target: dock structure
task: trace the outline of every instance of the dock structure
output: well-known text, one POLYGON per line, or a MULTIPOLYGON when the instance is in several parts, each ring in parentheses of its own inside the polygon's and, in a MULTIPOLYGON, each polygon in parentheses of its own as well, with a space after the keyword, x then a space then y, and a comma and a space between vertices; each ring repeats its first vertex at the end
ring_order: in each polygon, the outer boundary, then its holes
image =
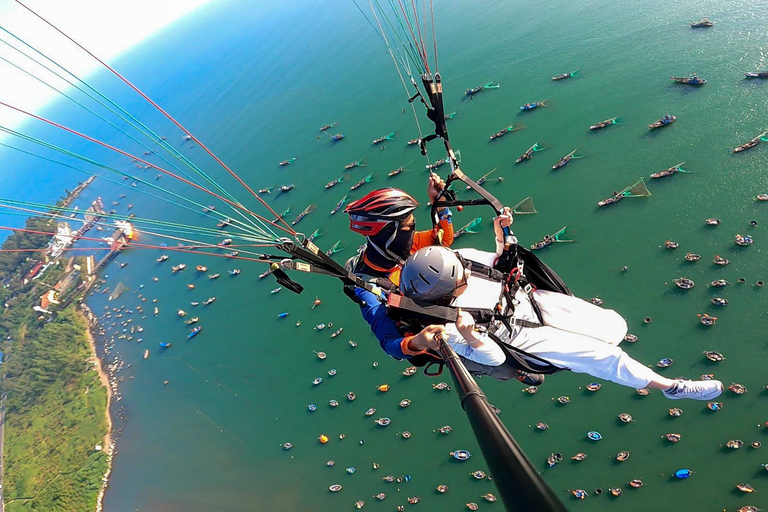
POLYGON ((109 252, 91 269, 90 274, 95 275, 121 252, 128 246, 131 238, 132 228, 130 228, 130 224, 126 223, 127 226, 121 226, 116 228, 112 236, 113 240, 111 244, 109 252))

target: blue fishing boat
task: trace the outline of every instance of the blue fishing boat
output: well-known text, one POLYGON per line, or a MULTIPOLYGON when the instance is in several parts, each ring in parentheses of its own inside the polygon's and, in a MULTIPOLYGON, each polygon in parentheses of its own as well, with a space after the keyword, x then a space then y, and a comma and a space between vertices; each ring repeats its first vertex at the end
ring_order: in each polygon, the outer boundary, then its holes
POLYGON ((281 319, 284 318, 285 318, 290 314, 287 312, 283 312, 277 315, 277 317, 281 319))
POLYGON ((194 337, 202 330, 202 326, 196 326, 188 335, 188 339, 190 339, 194 337))
POLYGON ((162 348, 169 348, 173 345, 169 342, 160 342, 159 345, 162 348))
POLYGON ((532 110, 540 106, 546 106, 544 101, 539 101, 537 102, 527 103, 521 106, 520 105, 520 110, 523 111, 532 110))
POLYGON ((595 431, 588 431, 587 436, 590 440, 597 441, 601 440, 602 436, 599 432, 595 431))
POLYGON ((693 472, 691 470, 687 469, 680 469, 675 472, 675 476, 680 479, 684 479, 689 477, 692 476, 693 472))
POLYGON ((450 452, 450 455, 454 457, 456 459, 460 461, 464 461, 468 460, 471 456, 470 452, 466 450, 455 450, 457 451, 450 452))

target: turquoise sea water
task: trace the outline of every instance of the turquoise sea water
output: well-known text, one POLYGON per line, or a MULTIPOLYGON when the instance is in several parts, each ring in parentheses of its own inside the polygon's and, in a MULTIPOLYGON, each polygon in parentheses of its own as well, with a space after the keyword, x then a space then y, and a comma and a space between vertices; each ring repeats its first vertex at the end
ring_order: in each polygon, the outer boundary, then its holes
MULTIPOLYGON (((568 373, 550 377, 535 397, 521 393, 522 385, 484 380, 480 383, 506 424, 555 491, 572 510, 734 510, 748 503, 766 508, 766 448, 725 451, 728 439, 766 442, 766 383, 765 290, 753 285, 765 274, 766 212, 753 196, 766 191, 764 146, 734 156, 729 150, 765 130, 765 81, 743 79, 742 73, 766 67, 766 7, 757 1, 673 3, 657 0, 634 5, 598 0, 586 3, 550 1, 534 6, 520 2, 452 2, 435 8, 447 111, 458 112, 448 126, 466 173, 478 177, 497 166, 505 181, 486 186, 508 205, 532 195, 539 214, 518 217, 513 228, 523 243, 529 244, 567 224, 576 243, 553 245, 541 255, 582 298, 599 296, 624 316, 640 341, 624 348, 647 365, 669 356, 676 361, 663 375, 695 377, 711 372, 726 383, 741 382, 751 391, 742 397, 724 393, 725 409, 712 414, 700 401, 670 402, 656 392, 647 397, 609 383, 593 395, 582 388, 593 379, 568 373), (647 182, 653 194, 599 210, 595 202, 643 177, 683 161, 690 173, 647 182), (715 312, 708 282, 721 277, 734 284, 718 292, 731 303, 715 312), (674 84, 667 77, 697 72, 710 82, 698 90, 674 84), (645 126, 668 112, 679 117, 674 125, 650 134, 645 126), (464 101, 463 90, 496 79, 502 86, 464 101), (513 161, 536 141, 549 148, 518 167, 513 161), (576 147, 583 157, 556 172, 549 168, 576 147), (488 136, 513 122, 526 127, 490 144, 488 136), (697 281, 695 289, 681 294, 671 280, 684 275, 697 281), (592 134, 587 126, 616 115, 622 123, 592 134), (690 30, 686 24, 706 15, 717 22, 712 29, 690 30), (702 350, 720 350, 728 359, 716 366, 706 363, 702 350), (547 99, 547 107, 519 116, 519 104, 547 99), (746 249, 732 244, 735 233, 752 234, 757 242, 746 249), (717 326, 705 330, 695 314, 717 314, 717 326), (616 500, 592 491, 624 486, 625 495, 616 500), (552 452, 562 452, 566 461, 549 470, 544 459, 552 452), (554 83, 549 77, 577 69, 582 77, 554 83), (683 467, 695 471, 693 478, 673 482, 673 473, 683 467), (759 493, 745 496, 734 489, 741 482, 753 484, 759 493), (584 488, 592 497, 577 502, 565 491, 584 488), (597 444, 585 439, 588 430, 599 430, 605 438, 597 444), (732 260, 726 268, 710 264, 716 254, 732 260), (683 435, 674 446, 661 438, 670 431, 683 435), (717 228, 704 227, 704 219, 715 216, 724 221, 717 228), (682 261, 688 251, 703 255, 697 264, 682 261), (677 252, 662 248, 668 238, 681 243, 677 252), (642 477, 644 488, 631 490, 626 481, 642 477), (672 420, 666 411, 677 405, 686 411, 672 420), (613 459, 622 449, 632 453, 624 464, 613 459), (589 458, 577 464, 569 457, 583 450, 589 458), (632 413, 634 423, 618 422, 620 412, 632 413), (572 399, 565 407, 552 401, 563 394, 572 399), (539 421, 551 427, 542 433, 533 427, 539 421)), ((107 511, 164 511, 340 510, 363 498, 367 509, 389 510, 418 494, 423 510, 460 510, 471 501, 491 509, 479 496, 495 490, 492 481, 475 481, 468 473, 487 468, 454 393, 433 391, 434 378, 400 376, 406 365, 386 357, 337 284, 321 277, 303 277, 304 295, 270 294, 275 280, 256 278, 265 267, 240 261, 241 276, 228 277, 233 261, 172 253, 169 262, 156 264, 160 251, 135 249, 120 255, 127 268, 107 267, 108 285, 124 282, 129 289, 114 305, 135 309, 143 293, 148 318, 132 317, 145 328, 142 345, 119 339, 110 355, 132 365, 120 371, 124 413, 106 505, 107 511), (199 316, 205 331, 189 342, 177 308, 199 316), (197 263, 223 274, 216 282, 194 276, 197 263), (338 339, 311 326, 323 322, 345 327, 338 339), (463 447, 475 455, 468 463, 456 463, 447 453, 463 447), (383 483, 387 474, 413 476, 409 483, 383 483), (203 310, 188 306, 212 295, 218 300, 203 310), (171 277, 170 264, 187 263, 187 270, 171 277), (446 423, 455 429, 446 437, 433 431, 446 423), (385 415, 393 421, 381 429, 372 420, 385 415), (156 351, 158 341, 173 341, 172 350, 156 351), (345 486, 339 494, 326 491, 334 482, 345 486), (414 401, 407 410, 397 407, 403 397, 414 401), (442 496, 434 490, 442 482, 451 489, 442 496), (383 382, 392 385, 388 394, 375 391, 383 382), (348 390, 357 393, 354 403, 343 399, 348 390), (312 351, 326 351, 328 358, 321 362, 312 351), (371 419, 362 414, 371 406, 378 410, 371 419), (321 433, 331 438, 325 446, 316 441, 321 433), (324 304, 310 309, 316 294, 324 304), (150 314, 155 298, 161 314, 150 314), (370 496, 387 493, 381 504, 370 496)), ((322 228, 321 247, 343 238, 347 258, 360 240, 348 231, 345 217, 327 215, 349 185, 376 170, 376 181, 351 194, 352 198, 386 183, 407 189, 426 202, 424 160, 404 141, 418 136, 401 84, 380 41, 352 4, 301 2, 269 9, 235 1, 208 8, 164 33, 115 64, 117 68, 186 125, 253 188, 295 183, 295 191, 269 199, 276 212, 291 206, 294 215, 313 202, 319 208, 299 225, 307 233, 322 228), (368 156, 368 168, 351 170, 347 183, 326 191, 322 185, 340 175, 345 164, 368 156), (335 121, 347 138, 336 145, 317 137, 319 126, 335 121), (382 150, 369 142, 394 130, 398 136, 382 150), (411 171, 387 180, 386 172, 404 164, 411 171), (292 156, 297 162, 283 169, 276 163, 292 156)), ((103 74, 93 81, 207 170, 247 206, 261 213, 266 210, 147 106, 103 74)), ((100 195, 122 213, 129 202, 138 216, 212 226, 210 219, 98 179, 77 205, 100 195)), ((9 168, 25 170, 3 180, 10 195, 50 200, 82 176, 7 155, 9 168)), ((136 152, 139 146, 99 125, 76 108, 58 103, 45 114, 136 152)), ((28 125, 33 130, 128 172, 136 172, 127 160, 28 125)), ((486 221, 482 234, 464 236, 456 245, 491 248, 491 231, 486 221)), ((165 176, 157 183, 208 204, 206 196, 165 176)), ((458 228, 480 214, 489 221, 491 210, 466 210, 454 216, 458 228)), ((106 294, 88 299, 96 312, 106 306, 106 294)), ((159 240, 140 234, 142 243, 159 240)), ((424 209, 418 222, 429 223, 424 209)))

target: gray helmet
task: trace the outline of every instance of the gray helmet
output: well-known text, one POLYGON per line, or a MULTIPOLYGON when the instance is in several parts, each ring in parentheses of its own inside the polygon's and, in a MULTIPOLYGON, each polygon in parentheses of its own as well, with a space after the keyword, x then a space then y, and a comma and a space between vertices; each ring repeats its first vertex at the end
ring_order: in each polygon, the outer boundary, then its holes
POLYGON ((450 296, 454 291, 463 275, 464 267, 455 253, 446 247, 440 246, 430 246, 419 250, 408 257, 402 269, 400 277, 400 288, 404 295, 412 299, 433 302, 450 296))

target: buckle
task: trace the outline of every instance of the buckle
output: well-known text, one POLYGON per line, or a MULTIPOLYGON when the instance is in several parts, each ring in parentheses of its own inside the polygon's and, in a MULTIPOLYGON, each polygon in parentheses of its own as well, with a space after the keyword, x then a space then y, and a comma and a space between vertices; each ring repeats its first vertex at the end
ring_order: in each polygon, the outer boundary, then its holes
POLYGON ((528 283, 523 287, 523 291, 528 295, 530 295, 531 294, 533 290, 533 286, 529 283, 528 283))

